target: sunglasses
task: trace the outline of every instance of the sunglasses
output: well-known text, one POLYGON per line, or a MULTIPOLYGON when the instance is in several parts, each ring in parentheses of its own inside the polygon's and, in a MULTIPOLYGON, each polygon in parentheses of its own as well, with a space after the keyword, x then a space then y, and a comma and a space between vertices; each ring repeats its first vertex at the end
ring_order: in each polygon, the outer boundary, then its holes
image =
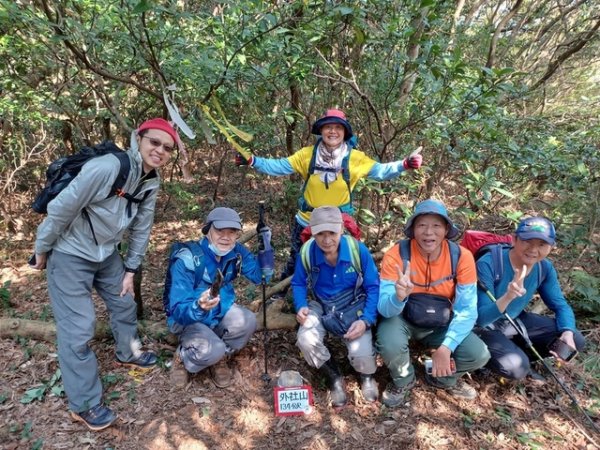
POLYGON ((147 139, 153 147, 158 147, 162 146, 165 151, 169 153, 170 153, 174 150, 174 146, 168 145, 163 143, 158 139, 152 137, 144 136, 143 135, 142 139, 147 139))

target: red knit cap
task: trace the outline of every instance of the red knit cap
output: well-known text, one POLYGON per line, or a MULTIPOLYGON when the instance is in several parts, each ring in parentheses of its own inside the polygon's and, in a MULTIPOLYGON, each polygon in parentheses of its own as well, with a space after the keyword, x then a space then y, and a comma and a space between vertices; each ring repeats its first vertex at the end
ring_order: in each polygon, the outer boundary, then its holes
POLYGON ((170 135, 173 139, 176 145, 179 141, 179 137, 177 133, 171 124, 165 120, 161 118, 155 118, 146 121, 141 124, 138 129, 138 133, 144 130, 151 129, 155 129, 163 131, 170 135))

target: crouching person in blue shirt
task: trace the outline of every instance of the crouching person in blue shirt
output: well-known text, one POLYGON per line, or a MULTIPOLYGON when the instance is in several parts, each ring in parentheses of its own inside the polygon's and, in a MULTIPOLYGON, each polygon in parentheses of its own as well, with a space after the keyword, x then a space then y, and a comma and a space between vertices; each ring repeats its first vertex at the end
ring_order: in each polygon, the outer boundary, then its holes
POLYGON ((227 388, 232 382, 232 371, 229 364, 230 357, 246 345, 256 329, 256 318, 252 311, 235 303, 235 294, 232 281, 240 274, 256 284, 261 283, 261 269, 254 255, 237 242, 242 230, 241 220, 237 212, 229 208, 217 207, 209 213, 201 232, 206 236, 199 241, 186 244, 178 251, 171 255, 170 267, 165 286, 165 298, 168 329, 180 338, 171 373, 171 383, 178 387, 184 387, 188 381, 188 373, 197 373, 208 368, 216 387, 227 388))
POLYGON ((540 380, 540 375, 531 370, 526 342, 507 320, 505 314, 509 315, 529 338, 542 357, 553 355, 564 361, 570 360, 576 353, 584 348, 585 340, 581 332, 577 330, 573 311, 563 295, 554 266, 547 258, 555 244, 555 228, 548 219, 541 217, 531 217, 521 221, 516 229, 512 248, 503 249, 497 262, 490 251, 477 261, 477 272, 479 281, 478 298, 478 314, 479 336, 487 344, 492 356, 487 367, 497 374, 509 379, 521 379, 529 375, 535 380, 540 380), (536 292, 556 317, 543 316, 525 310, 536 292), (496 301, 489 298, 486 289, 495 297, 496 301))
POLYGON ((365 401, 372 402, 378 399, 378 388, 373 376, 376 370, 376 362, 371 330, 376 321, 379 290, 379 277, 375 263, 366 246, 349 236, 343 235, 343 223, 341 211, 335 206, 323 206, 313 210, 309 224, 313 238, 304 244, 297 259, 294 275, 291 282, 297 319, 300 325, 297 335, 297 344, 309 365, 320 369, 329 382, 332 407, 343 407, 347 401, 343 377, 329 350, 324 343, 327 332, 343 341, 346 346, 350 363, 361 377, 361 391, 365 401), (309 292, 312 298, 308 300, 309 292))

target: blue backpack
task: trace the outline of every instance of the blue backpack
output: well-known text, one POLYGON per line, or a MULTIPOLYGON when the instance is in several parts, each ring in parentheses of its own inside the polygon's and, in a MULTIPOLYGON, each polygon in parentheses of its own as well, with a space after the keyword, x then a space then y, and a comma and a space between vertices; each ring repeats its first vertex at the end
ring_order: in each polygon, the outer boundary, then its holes
POLYGON ((188 270, 194 271, 195 275, 194 280, 194 289, 198 287, 202 281, 203 274, 205 267, 203 255, 203 251, 198 241, 188 241, 184 242, 176 242, 171 246, 164 285, 163 300, 163 307, 167 317, 171 315, 169 294, 172 283, 171 268, 177 259, 182 259, 185 265, 188 270))

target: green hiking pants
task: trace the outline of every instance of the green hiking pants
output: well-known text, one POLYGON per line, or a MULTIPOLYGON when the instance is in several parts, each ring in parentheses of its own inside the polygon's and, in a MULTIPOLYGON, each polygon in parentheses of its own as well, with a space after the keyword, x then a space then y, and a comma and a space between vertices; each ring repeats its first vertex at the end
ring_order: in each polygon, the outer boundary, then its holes
MULTIPOLYGON (((448 327, 432 329, 426 329, 417 327, 404 320, 400 315, 381 320, 378 326, 376 346, 390 372, 391 377, 396 386, 401 387, 406 386, 412 382, 415 377, 414 368, 410 361, 409 346, 409 341, 413 339, 420 342, 429 348, 436 349, 441 345, 445 337, 448 327)), ((490 354, 484 342, 477 336, 472 331, 453 352, 452 357, 455 361, 457 372, 452 376, 435 378, 438 383, 448 387, 454 386, 459 378, 466 373, 483 367, 489 360, 490 354)))

